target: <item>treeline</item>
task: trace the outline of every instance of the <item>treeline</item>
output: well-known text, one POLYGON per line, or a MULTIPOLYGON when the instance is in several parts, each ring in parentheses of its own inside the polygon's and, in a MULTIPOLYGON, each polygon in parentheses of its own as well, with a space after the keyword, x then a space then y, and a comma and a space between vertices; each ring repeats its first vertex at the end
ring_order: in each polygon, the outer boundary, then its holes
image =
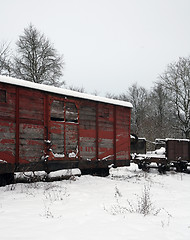
POLYGON ((128 88, 127 92, 125 92, 119 95, 114 95, 108 94, 107 97, 109 97, 131 102, 133 104, 131 126, 131 132, 135 133, 140 137, 144 137, 148 140, 153 141, 157 138, 185 138, 189 139, 190 135, 190 58, 181 58, 176 62, 172 63, 168 65, 164 73, 160 75, 159 80, 150 91, 141 86, 134 84, 128 88))
MULTIPOLYGON (((190 138, 190 58, 181 58, 177 61, 168 65, 164 73, 160 75, 159 80, 150 91, 141 86, 134 84, 129 87, 127 91, 118 95, 108 94, 106 97, 118 99, 131 102, 133 104, 131 126, 131 132, 136 134, 140 137, 144 137, 148 140, 153 141, 157 138, 190 138)), ((66 84, 61 78, 63 74, 63 65, 64 67, 63 55, 58 54, 52 43, 31 24, 30 24, 19 37, 16 43, 16 53, 14 54, 10 51, 9 44, 4 43, 0 45, 0 74, 19 78, 38 83, 42 83, 55 86, 61 86, 66 84)), ((85 92, 84 87, 69 86, 70 89, 81 92, 85 92)), ((93 93, 97 96, 97 91, 93 93)))

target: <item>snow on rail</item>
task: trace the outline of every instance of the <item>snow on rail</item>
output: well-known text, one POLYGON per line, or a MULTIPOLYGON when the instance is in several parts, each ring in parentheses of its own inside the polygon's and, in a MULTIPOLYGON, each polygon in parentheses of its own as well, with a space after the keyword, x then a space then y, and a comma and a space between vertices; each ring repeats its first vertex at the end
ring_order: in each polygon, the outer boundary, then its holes
POLYGON ((96 96, 88 94, 78 92, 66 89, 56 87, 48 85, 40 84, 24 80, 18 79, 11 77, 4 76, 0 75, 0 82, 4 83, 11 84, 28 88, 39 90, 52 93, 60 94, 65 96, 68 97, 68 96, 73 97, 85 99, 99 102, 122 106, 132 108, 132 104, 128 102, 113 99, 109 99, 104 97, 96 96))

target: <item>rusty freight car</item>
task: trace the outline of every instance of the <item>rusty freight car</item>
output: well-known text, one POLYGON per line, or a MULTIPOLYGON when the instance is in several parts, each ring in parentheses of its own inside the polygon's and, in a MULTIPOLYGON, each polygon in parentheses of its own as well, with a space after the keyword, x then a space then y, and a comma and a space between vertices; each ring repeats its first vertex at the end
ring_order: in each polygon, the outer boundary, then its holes
POLYGON ((148 152, 145 154, 136 154, 133 159, 133 162, 137 164, 139 168, 144 170, 146 171, 150 169, 151 168, 158 168, 158 169, 160 173, 164 173, 169 170, 173 169, 179 172, 189 172, 190 162, 190 140, 188 139, 173 139, 167 138, 169 139, 156 139, 155 142, 155 151, 148 152))
POLYGON ((27 171, 36 171, 45 170, 47 173, 61 169, 79 168, 82 173, 94 172, 99 173, 108 173, 108 166, 112 164, 116 167, 119 166, 125 166, 130 164, 130 118, 132 105, 126 102, 99 97, 55 87, 49 86, 3 76, 0 76, 0 180, 9 182, 12 181, 14 172, 27 171))

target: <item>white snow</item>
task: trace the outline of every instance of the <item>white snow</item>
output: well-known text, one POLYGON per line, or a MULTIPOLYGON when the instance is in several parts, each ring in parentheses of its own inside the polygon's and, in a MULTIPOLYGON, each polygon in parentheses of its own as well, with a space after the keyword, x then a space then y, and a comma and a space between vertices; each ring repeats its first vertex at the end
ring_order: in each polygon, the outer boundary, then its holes
POLYGON ((0 236, 2 240, 30 240, 39 239, 43 240, 62 239, 73 240, 77 239, 88 240, 140 240, 190 240, 190 193, 189 189, 190 181, 190 174, 169 172, 165 175, 161 175, 154 169, 149 173, 145 173, 138 169, 133 163, 130 167, 126 167, 114 169, 110 169, 110 176, 105 178, 89 176, 73 177, 72 179, 54 182, 39 182, 27 184, 19 183, 0 188, 0 236), (147 190, 151 204, 150 214, 145 215, 138 213, 138 203, 141 198, 143 190, 147 190))
POLYGON ((165 147, 161 147, 160 149, 155 150, 155 154, 161 155, 165 155, 166 149, 165 151, 165 147))
POLYGON ((57 158, 61 158, 65 157, 65 154, 61 153, 63 154, 57 153, 55 153, 52 151, 53 156, 57 158))
POLYGON ((165 148, 163 147, 161 147, 161 148, 154 151, 149 151, 145 154, 132 154, 132 158, 135 159, 137 159, 142 160, 146 158, 146 159, 153 158, 166 158, 165 152, 166 152, 165 148))
POLYGON ((124 101, 117 100, 113 99, 109 99, 104 97, 96 96, 88 94, 78 92, 66 89, 60 88, 42 84, 40 84, 32 82, 14 78, 0 75, 0 82, 4 83, 13 84, 13 85, 25 87, 39 90, 63 95, 67 97, 68 96, 85 99, 95 101, 112 104, 127 107, 132 108, 132 104, 128 102, 124 101))
POLYGON ((7 161, 0 159, 0 163, 7 163, 7 161))
POLYGON ((190 140, 188 139, 178 139, 174 138, 176 139, 172 138, 166 138, 166 141, 170 141, 168 140, 172 141, 170 140, 175 141, 182 141, 189 142, 190 140))

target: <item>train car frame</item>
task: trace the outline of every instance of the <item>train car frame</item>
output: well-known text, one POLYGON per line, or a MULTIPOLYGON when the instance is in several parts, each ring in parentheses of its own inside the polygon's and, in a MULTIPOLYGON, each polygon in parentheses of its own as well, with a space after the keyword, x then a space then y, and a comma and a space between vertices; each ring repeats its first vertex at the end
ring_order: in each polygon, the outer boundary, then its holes
POLYGON ((13 173, 23 171, 36 171, 45 170, 47 173, 61 169, 79 168, 83 173, 108 171, 108 167, 112 165, 116 167, 130 165, 130 118, 132 105, 127 102, 90 95, 69 90, 40 84, 4 76, 0 76, 0 180, 8 181, 8 177, 12 181, 13 173))
POLYGON ((164 173, 172 169, 176 170, 178 172, 189 172, 190 162, 190 140, 188 139, 175 139, 168 138, 164 139, 156 139, 155 143, 155 151, 151 152, 147 154, 136 154, 133 160, 134 163, 138 164, 139 168, 145 170, 143 171, 147 171, 151 168, 158 168, 159 173, 164 173), (158 148, 161 147, 160 149, 158 148))

